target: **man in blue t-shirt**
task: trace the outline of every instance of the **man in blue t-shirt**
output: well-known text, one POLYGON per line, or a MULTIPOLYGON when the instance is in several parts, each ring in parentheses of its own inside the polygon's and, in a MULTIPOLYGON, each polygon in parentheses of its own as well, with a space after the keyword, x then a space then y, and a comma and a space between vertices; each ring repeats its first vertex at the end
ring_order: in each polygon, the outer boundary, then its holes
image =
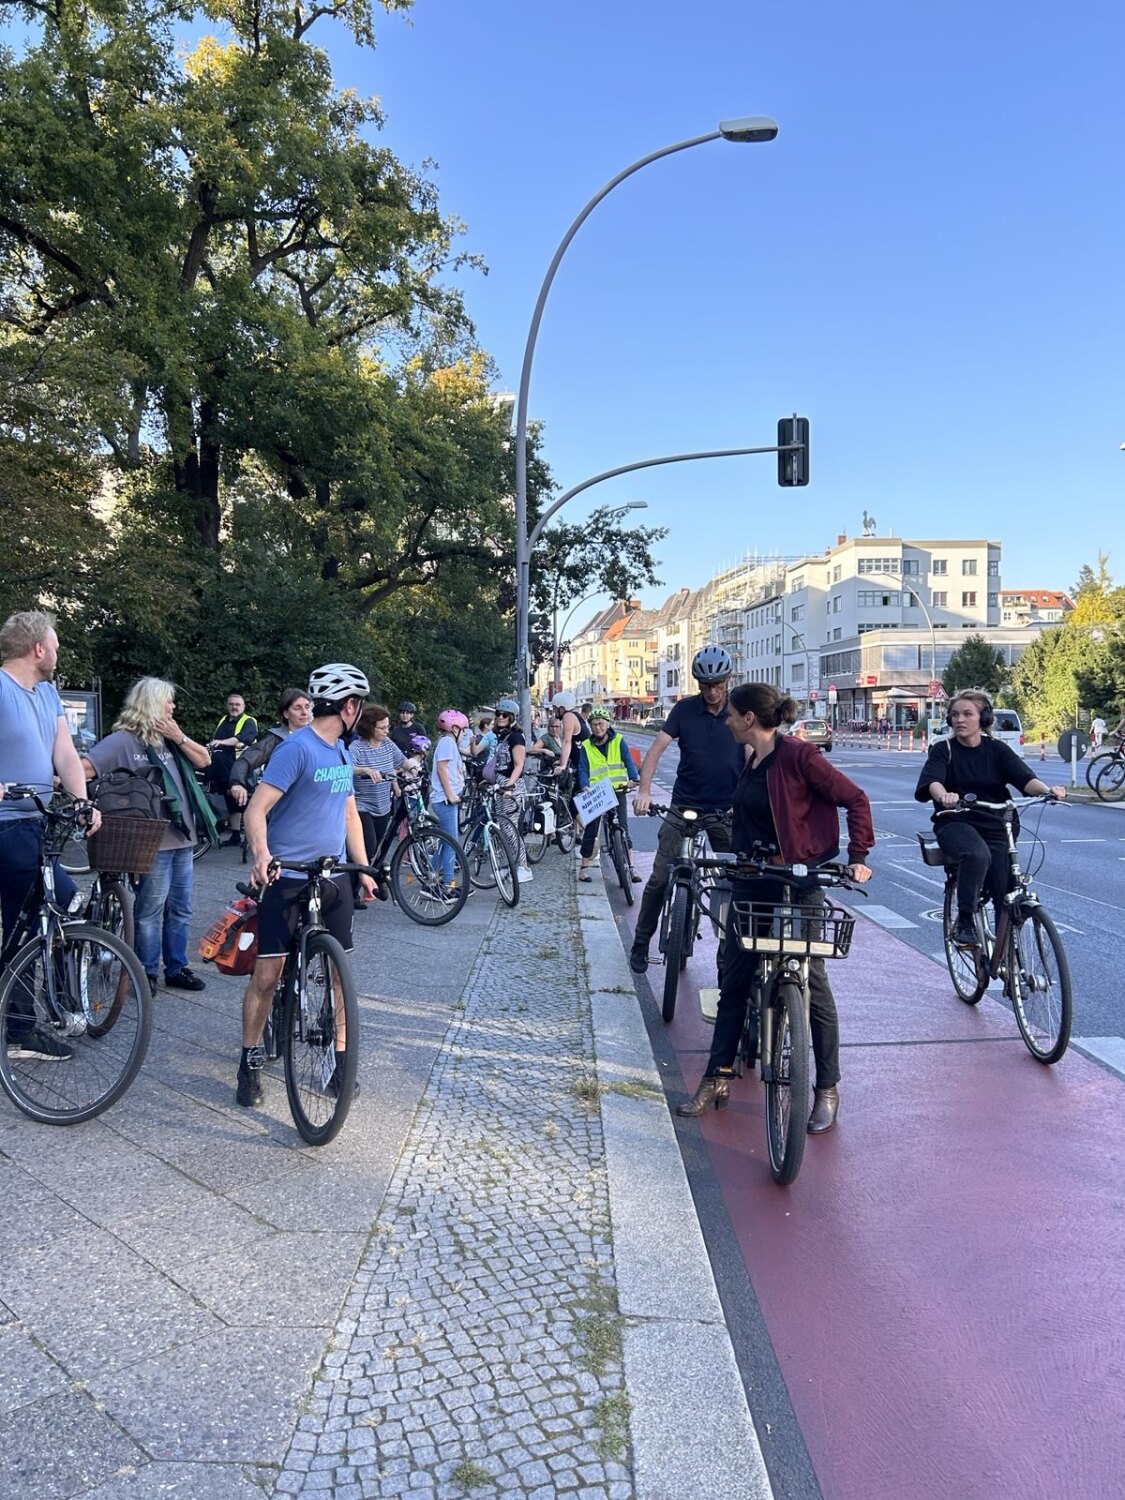
MULTIPOLYGON (((649 810, 651 782, 659 759, 673 740, 679 744, 679 765, 670 803, 674 812, 687 808, 706 814, 729 814, 733 795, 747 755, 726 726, 727 688, 734 664, 724 648, 710 644, 696 653, 690 669, 700 688, 699 694, 676 703, 645 757, 640 772, 640 787, 633 804, 637 815, 649 810)), ((660 920, 670 863, 678 856, 683 827, 666 819, 661 825, 653 870, 643 894, 629 959, 633 972, 643 974, 647 970, 649 945, 660 920)), ((712 848, 723 853, 730 850, 730 820, 709 824, 707 832, 712 848)))
MULTIPOLYGON (((366 676, 352 665, 336 663, 317 669, 310 678, 308 695, 312 703, 313 722, 289 736, 273 753, 245 813, 245 824, 251 859, 251 882, 266 886, 258 911, 258 957, 242 1001, 242 1047, 235 1098, 242 1107, 261 1104, 262 1035, 291 939, 300 918, 300 896, 307 883, 299 868, 327 855, 366 864, 365 840, 353 793, 354 766, 342 737, 352 732, 370 687, 366 676)), ((323 883, 322 921, 347 952, 351 950, 354 903, 350 877, 343 874, 323 883)), ((368 875, 357 877, 365 901, 374 896, 374 883, 368 875)), ((337 1072, 347 1041, 342 1025, 336 1035, 337 1072)))

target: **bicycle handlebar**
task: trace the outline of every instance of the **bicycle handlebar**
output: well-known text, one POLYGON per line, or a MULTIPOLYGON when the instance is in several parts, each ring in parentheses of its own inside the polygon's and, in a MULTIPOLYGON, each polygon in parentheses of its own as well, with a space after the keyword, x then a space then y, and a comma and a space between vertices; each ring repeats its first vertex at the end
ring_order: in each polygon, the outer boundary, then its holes
POLYGON ((959 803, 953 807, 936 809, 935 816, 962 814, 978 810, 997 815, 1034 805, 1062 805, 1064 800, 1049 792, 1018 798, 1011 798, 1001 803, 993 803, 980 798, 974 793, 964 793, 959 803))
POLYGON ((73 798, 67 793, 55 794, 61 798, 69 798, 69 801, 60 801, 59 805, 48 805, 43 802, 39 794, 40 789, 32 785, 16 783, 4 783, 4 800, 18 801, 31 800, 43 816, 57 820, 73 818, 76 823, 83 822, 88 823, 94 808, 93 802, 83 799, 73 798))
POLYGON ((244 882, 236 882, 236 889, 239 893, 260 902, 267 886, 279 877, 283 868, 299 872, 305 876, 308 883, 318 878, 327 878, 335 874, 366 874, 378 883, 381 877, 378 870, 366 864, 340 860, 333 856, 323 856, 312 862, 289 862, 276 858, 272 858, 267 868, 268 878, 266 883, 256 889, 244 882))

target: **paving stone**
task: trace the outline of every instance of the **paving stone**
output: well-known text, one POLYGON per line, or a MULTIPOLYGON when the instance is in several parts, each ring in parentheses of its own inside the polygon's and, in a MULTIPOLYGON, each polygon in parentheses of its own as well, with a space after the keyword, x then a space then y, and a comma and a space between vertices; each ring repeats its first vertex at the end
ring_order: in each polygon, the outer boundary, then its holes
POLYGON ((3 1455, 5 1495, 33 1497, 37 1500, 64 1500, 87 1491, 125 1469, 134 1469, 145 1462, 145 1455, 94 1402, 87 1393, 68 1391, 40 1399, 0 1418, 0 1451, 3 1455))

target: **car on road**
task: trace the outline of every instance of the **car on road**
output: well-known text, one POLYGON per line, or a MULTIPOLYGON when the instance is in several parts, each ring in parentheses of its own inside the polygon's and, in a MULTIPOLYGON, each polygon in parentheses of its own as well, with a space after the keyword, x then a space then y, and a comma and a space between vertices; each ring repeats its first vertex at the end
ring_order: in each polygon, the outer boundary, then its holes
POLYGON ((796 721, 789 732, 796 738, 802 739, 826 752, 832 751, 833 734, 831 725, 825 719, 805 718, 796 721))
MULTIPOLYGON (((1025 742, 1021 719, 1017 711, 1009 708, 994 708, 993 723, 989 732, 993 738, 1008 743, 1018 754, 1025 742)), ((927 744, 930 748, 948 738, 951 733, 950 726, 943 720, 931 725, 927 744)))

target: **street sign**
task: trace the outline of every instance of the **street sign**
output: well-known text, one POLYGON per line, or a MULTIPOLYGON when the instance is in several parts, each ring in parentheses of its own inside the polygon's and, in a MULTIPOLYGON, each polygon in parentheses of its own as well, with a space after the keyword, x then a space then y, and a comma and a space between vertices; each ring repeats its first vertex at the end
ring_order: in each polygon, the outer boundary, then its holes
POLYGON ((838 692, 835 684, 830 684, 828 688, 828 701, 831 706, 837 704, 838 692))
POLYGON ((1060 735, 1057 744, 1058 754, 1063 761, 1070 761, 1073 753, 1075 759, 1082 760, 1090 746, 1090 738, 1085 732, 1079 729, 1067 729, 1060 735))
POLYGON ((808 694, 808 701, 812 703, 816 702, 818 698, 818 693, 816 689, 811 689, 808 694))

